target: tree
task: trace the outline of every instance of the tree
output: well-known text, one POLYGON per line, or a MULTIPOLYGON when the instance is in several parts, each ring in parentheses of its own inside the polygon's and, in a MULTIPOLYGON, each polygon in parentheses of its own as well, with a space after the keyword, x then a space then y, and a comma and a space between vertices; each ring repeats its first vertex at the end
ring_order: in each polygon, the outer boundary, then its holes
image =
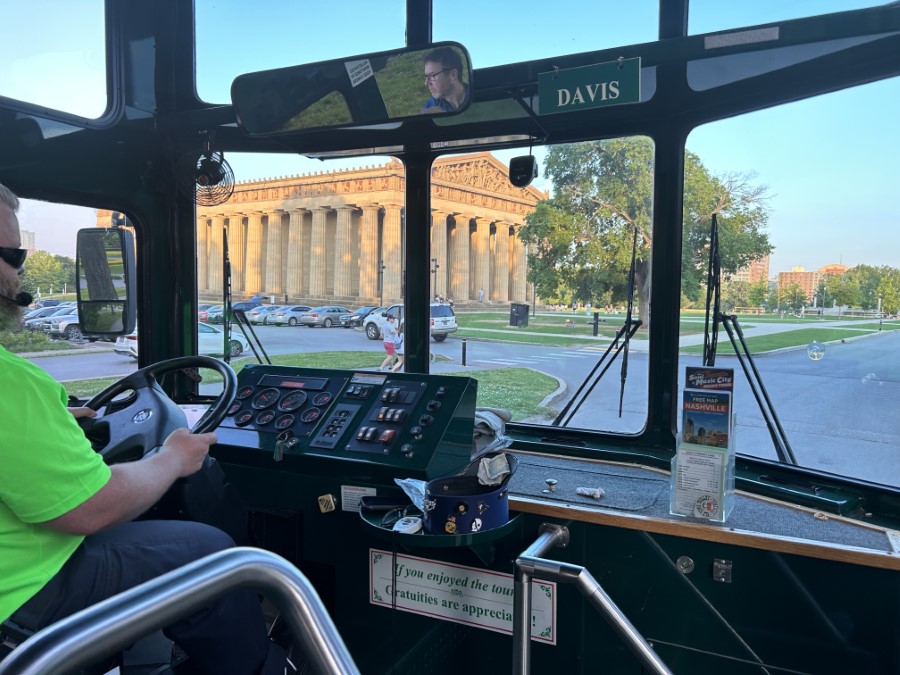
POLYGON ((835 279, 832 285, 829 285, 829 289, 834 297, 839 307, 860 307, 862 299, 860 283, 858 279, 845 273, 835 279))
MULTIPOLYGON (((579 299, 589 299, 609 291, 614 303, 626 302, 633 238, 637 235, 635 276, 640 317, 646 327, 649 323, 649 265, 652 241, 653 144, 647 137, 634 137, 550 147, 546 162, 546 173, 553 181, 554 197, 539 203, 518 234, 529 247, 529 277, 542 297, 563 294, 567 288, 579 299)), ((745 176, 716 177, 709 174, 695 154, 686 153, 682 269, 682 290, 693 302, 699 298, 706 271, 710 216, 717 212, 723 275, 734 272, 750 262, 771 252, 772 248, 763 230, 768 215, 764 206, 765 188, 751 186, 745 176)))
POLYGON ((63 265, 56 256, 42 250, 37 250, 28 257, 21 280, 21 285, 23 290, 36 295, 39 289, 44 294, 49 293, 51 288, 56 292, 63 293, 64 284, 68 281, 68 275, 63 265))
POLYGON ((760 280, 751 284, 748 290, 748 297, 750 306, 757 308, 767 304, 769 296, 769 285, 767 279, 760 279, 760 280))
POLYGON ((796 283, 790 283, 781 291, 781 302, 794 310, 798 310, 806 305, 807 301, 806 293, 800 285, 796 283))
POLYGON ((75 263, 74 259, 60 255, 54 255, 54 257, 61 265, 66 276, 65 283, 69 289, 75 289, 75 263))
POLYGON ((746 308, 751 304, 750 299, 750 283, 743 281, 733 281, 723 282, 721 288, 721 303, 722 307, 725 311, 732 312, 738 307, 746 308))

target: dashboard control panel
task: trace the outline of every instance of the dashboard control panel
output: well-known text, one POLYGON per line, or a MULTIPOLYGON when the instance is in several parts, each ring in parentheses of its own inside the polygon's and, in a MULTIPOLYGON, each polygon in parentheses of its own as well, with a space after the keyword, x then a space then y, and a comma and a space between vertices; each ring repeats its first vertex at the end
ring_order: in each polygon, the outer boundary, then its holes
POLYGON ((286 469, 307 470, 310 465, 333 467, 335 462, 347 462, 369 475, 382 469, 391 474, 402 468, 404 477, 427 479, 456 471, 468 462, 472 447, 477 381, 467 377, 287 367, 255 364, 244 367, 239 374, 236 398, 217 432, 219 441, 213 453, 231 463, 281 462, 286 469))

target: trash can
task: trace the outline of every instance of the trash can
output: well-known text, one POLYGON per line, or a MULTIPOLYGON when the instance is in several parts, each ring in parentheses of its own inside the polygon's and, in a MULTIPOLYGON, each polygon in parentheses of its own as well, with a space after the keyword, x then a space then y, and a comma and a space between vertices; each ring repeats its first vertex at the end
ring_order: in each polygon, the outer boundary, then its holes
POLYGON ((513 303, 511 306, 510 315, 510 326, 528 326, 528 321, 529 305, 517 303, 513 303))

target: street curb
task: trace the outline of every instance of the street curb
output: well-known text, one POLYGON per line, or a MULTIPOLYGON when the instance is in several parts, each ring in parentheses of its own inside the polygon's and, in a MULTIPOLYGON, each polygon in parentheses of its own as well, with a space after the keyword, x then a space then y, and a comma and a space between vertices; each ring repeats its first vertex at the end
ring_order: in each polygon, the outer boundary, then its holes
POLYGON ((558 385, 557 389, 546 396, 539 404, 540 407, 550 408, 565 396, 568 388, 566 383, 559 378, 543 371, 534 370, 557 381, 558 385))
POLYGON ((35 352, 29 352, 17 353, 18 356, 29 360, 37 358, 46 357, 61 356, 90 353, 102 353, 112 351, 112 347, 101 348, 93 347, 87 347, 83 348, 77 347, 76 348, 64 350, 50 350, 35 352))

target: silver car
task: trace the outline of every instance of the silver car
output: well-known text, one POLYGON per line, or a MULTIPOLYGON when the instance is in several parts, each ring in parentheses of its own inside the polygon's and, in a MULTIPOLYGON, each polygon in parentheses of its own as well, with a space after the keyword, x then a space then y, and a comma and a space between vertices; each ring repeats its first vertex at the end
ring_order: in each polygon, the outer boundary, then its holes
POLYGON ((278 311, 282 309, 282 306, 278 305, 268 305, 266 306, 260 306, 247 312, 246 315, 249 322, 255 325, 265 325, 271 323, 270 318, 278 311))
POLYGON ((274 312, 268 319, 268 324, 273 325, 286 326, 294 326, 298 325, 301 315, 310 311, 311 307, 303 305, 283 306, 279 311, 274 312))
POLYGON ((340 315, 350 313, 347 308, 340 306, 319 306, 303 314, 299 318, 299 323, 310 327, 321 326, 328 328, 336 325, 340 325, 340 315))

